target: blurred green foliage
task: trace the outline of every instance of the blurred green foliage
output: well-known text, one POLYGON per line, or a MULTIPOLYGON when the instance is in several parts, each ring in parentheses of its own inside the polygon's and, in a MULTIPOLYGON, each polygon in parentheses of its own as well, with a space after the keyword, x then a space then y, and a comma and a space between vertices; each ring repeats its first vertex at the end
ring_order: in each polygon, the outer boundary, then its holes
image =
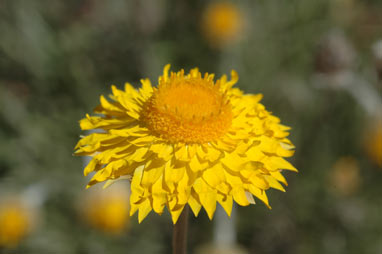
MULTIPOLYGON (((262 204, 236 209, 239 215, 237 229, 238 242, 251 253, 307 254, 322 253, 382 253, 381 184, 382 170, 365 156, 363 134, 370 118, 356 98, 344 89, 329 89, 325 82, 317 86, 313 81, 317 68, 318 45, 327 34, 338 29, 354 48, 356 56, 349 70, 366 82, 380 100, 382 93, 382 83, 378 80, 371 49, 372 44, 382 37, 382 6, 380 0, 282 0, 233 1, 242 11, 246 26, 240 39, 224 48, 212 48, 202 35, 200 21, 208 1, 140 0, 123 1, 83 0, 79 1, 1 0, 0 5, 0 194, 11 192, 23 192, 31 186, 41 186, 45 199, 41 207, 41 220, 37 229, 15 249, 1 251, 10 253, 171 253, 171 224, 168 214, 161 216, 152 213, 140 226, 133 217, 128 232, 120 236, 110 236, 93 230, 79 220, 75 204, 84 189, 87 180, 82 176, 83 160, 71 156, 80 132, 78 121, 98 104, 99 94, 109 94, 111 83, 121 88, 126 80, 138 86, 141 78, 149 77, 154 84, 166 63, 172 63, 173 69, 197 67, 203 72, 214 72, 218 76, 236 69, 240 75, 239 87, 249 93, 264 93, 263 103, 288 126, 292 126, 291 137, 297 148, 292 162, 300 171, 299 175, 286 173, 289 184, 286 194, 270 190, 271 212, 262 204), (350 196, 341 196, 329 188, 332 165, 342 156, 351 156, 358 161, 362 186, 350 196)), ((191 219, 189 246, 191 253, 212 239, 212 223, 203 211, 199 217, 191 219)))

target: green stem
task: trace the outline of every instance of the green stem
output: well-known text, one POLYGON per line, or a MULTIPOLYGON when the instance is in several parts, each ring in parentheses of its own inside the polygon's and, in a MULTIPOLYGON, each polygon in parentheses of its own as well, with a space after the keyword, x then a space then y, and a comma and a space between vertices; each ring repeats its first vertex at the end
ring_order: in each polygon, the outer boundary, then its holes
POLYGON ((187 239, 188 221, 189 207, 186 205, 183 210, 176 224, 174 225, 173 230, 173 238, 172 240, 173 254, 186 254, 187 246, 187 239))

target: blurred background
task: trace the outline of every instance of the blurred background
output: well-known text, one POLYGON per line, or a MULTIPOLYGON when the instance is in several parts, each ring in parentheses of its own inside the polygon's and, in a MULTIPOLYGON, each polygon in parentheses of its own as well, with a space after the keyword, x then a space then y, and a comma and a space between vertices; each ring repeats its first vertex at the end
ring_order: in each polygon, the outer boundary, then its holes
MULTIPOLYGON (((248 93, 263 93, 263 104, 292 129, 290 138, 297 148, 295 156, 290 161, 301 171, 297 174, 286 172, 289 185, 286 193, 268 190, 272 211, 262 204, 236 208, 237 215, 231 230, 242 253, 269 254, 362 253, 382 253, 382 102, 382 0, 257 0, 253 1, 159 0, 49 0, 0 0, 0 253, 79 253, 171 253, 172 224, 168 212, 160 216, 152 212, 139 226, 136 216, 128 217, 128 190, 126 181, 102 192, 98 186, 85 191, 87 181, 82 172, 85 160, 72 156, 74 146, 82 133, 77 122, 98 105, 99 95, 109 94, 111 83, 121 88, 126 81, 138 86, 140 79, 148 77, 155 84, 165 64, 171 63, 174 70, 199 67, 202 72, 212 72, 219 76, 235 69, 239 74, 239 87, 248 93)), ((211 245, 216 237, 216 217, 211 223, 203 210, 198 218, 190 217, 189 253, 202 253, 203 246, 211 245)))

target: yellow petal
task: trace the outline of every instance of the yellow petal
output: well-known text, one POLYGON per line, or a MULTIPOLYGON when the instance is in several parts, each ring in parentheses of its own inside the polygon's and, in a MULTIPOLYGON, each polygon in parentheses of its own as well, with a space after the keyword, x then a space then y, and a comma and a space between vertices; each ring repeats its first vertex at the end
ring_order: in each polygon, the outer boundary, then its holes
POLYGON ((203 172, 202 176, 206 183, 208 183, 211 187, 216 188, 216 186, 220 184, 221 182, 225 182, 226 181, 224 171, 221 165, 222 164, 217 164, 211 168, 209 168, 204 171, 203 172))
POLYGON ((230 173, 225 170, 224 173, 225 173, 225 177, 227 181, 228 184, 232 187, 243 186, 243 182, 239 176, 230 174, 230 173))
POLYGON ((97 171, 91 179, 87 187, 88 187, 96 183, 104 181, 109 179, 112 173, 112 167, 105 167, 97 171))
POLYGON ((143 203, 140 204, 138 209, 139 209, 138 219, 139 223, 141 223, 145 217, 149 214, 152 209, 150 202, 147 198, 143 203))
POLYGON ((230 186, 227 182, 221 182, 220 184, 216 186, 216 189, 223 194, 227 195, 231 192, 232 188, 230 186))
POLYGON ((269 169, 273 169, 272 171, 280 169, 290 170, 295 172, 299 172, 298 171, 294 166, 284 159, 280 157, 271 156, 273 157, 268 157, 264 160, 263 161, 267 168, 269 169))
POLYGON ((243 188, 241 187, 236 187, 232 190, 232 194, 234 199, 239 205, 243 206, 247 206, 251 203, 249 203, 247 197, 243 188))
POLYGON ((180 145, 176 148, 175 153, 175 155, 176 159, 184 161, 189 161, 190 158, 188 153, 187 146, 185 145, 180 145))
POLYGON ((200 73, 198 68, 194 68, 190 70, 190 76, 196 78, 201 76, 201 73, 200 73))
POLYGON ((294 152, 293 150, 289 150, 282 147, 282 143, 277 140, 271 138, 263 135, 257 139, 261 142, 260 149, 265 152, 270 154, 274 154, 278 156, 287 157, 293 156, 294 152))
POLYGON ((141 79, 142 88, 139 89, 140 93, 144 100, 146 100, 150 98, 153 92, 153 89, 151 83, 149 79, 141 79))
POLYGON ((174 168, 170 166, 169 166, 165 168, 165 180, 166 184, 173 183, 171 184, 177 183, 182 179, 185 172, 185 168, 184 167, 178 168, 174 168))
POLYGON ((194 156, 190 161, 190 163, 188 165, 190 169, 194 172, 202 171, 204 169, 208 167, 208 162, 203 162, 202 164, 199 160, 198 156, 194 156))
POLYGON ((131 117, 135 119, 139 119, 139 113, 141 109, 141 106, 137 103, 137 99, 141 96, 138 93, 135 88, 133 88, 130 84, 126 83, 125 85, 125 89, 126 93, 122 92, 124 91, 119 90, 114 86, 112 86, 112 92, 117 101, 124 107, 127 114, 131 117))
POLYGON ((242 157, 235 153, 228 154, 230 153, 225 153, 224 159, 223 157, 220 162, 233 171, 239 171, 244 165, 247 161, 242 157))
POLYGON ((269 183, 265 180, 263 176, 259 174, 253 174, 249 179, 250 182, 255 186, 263 190, 269 189, 269 183))
POLYGON ((188 147, 189 158, 193 158, 196 154, 197 148, 198 145, 194 144, 189 144, 188 147))
POLYGON ((151 135, 147 135, 147 136, 138 137, 130 141, 130 143, 135 145, 138 146, 146 146, 151 144, 155 139, 155 137, 151 135))
POLYGON ((158 181, 158 180, 162 175, 164 170, 165 164, 162 160, 152 160, 147 163, 146 164, 143 172, 143 176, 141 182, 141 186, 143 187, 150 188, 154 183, 158 181))
POLYGON ((171 164, 171 160, 166 163, 164 175, 164 183, 168 190, 172 193, 174 192, 175 188, 175 183, 177 183, 182 179, 186 169, 185 168, 185 167, 174 168, 174 165, 171 164))
POLYGON ((150 147, 150 151, 152 151, 157 154, 158 158, 161 158, 166 161, 170 160, 170 159, 172 155, 173 150, 172 146, 164 143, 158 143, 156 144, 152 144, 150 147))
POLYGON ((131 182, 132 177, 129 175, 125 175, 127 176, 122 176, 117 179, 111 180, 107 180, 105 184, 104 184, 102 188, 105 189, 107 188, 116 182, 120 180, 130 180, 131 182))
POLYGON ((274 171, 270 172, 271 176, 274 177, 277 181, 281 182, 285 185, 287 186, 288 184, 285 178, 281 173, 280 171, 274 171))
POLYGON ((253 195, 259 199, 270 209, 272 208, 269 205, 268 198, 265 191, 259 189, 259 188, 252 186, 254 185, 249 185, 249 190, 253 195))
POLYGON ((168 81, 168 73, 171 66, 172 65, 169 64, 165 65, 163 72, 163 77, 162 75, 164 82, 166 82, 168 81))
POLYGON ((107 110, 112 111, 120 112, 124 112, 121 108, 115 105, 114 105, 107 100, 105 98, 102 94, 100 97, 100 102, 102 107, 107 110))
MULTIPOLYGON (((222 140, 217 140, 211 143, 216 149, 225 151, 229 152, 233 152, 235 149, 236 148, 236 144, 231 144, 222 140)), ((216 155, 220 156, 220 154, 218 154, 216 155)), ((245 135, 248 136, 248 135, 249 134, 245 135)))
POLYGON ((205 147, 207 151, 205 155, 205 158, 210 161, 213 162, 217 160, 222 154, 220 151, 211 146, 205 146, 205 147))
POLYGON ((213 162, 214 162, 223 154, 218 150, 213 147, 214 146, 208 145, 199 145, 196 150, 196 152, 198 156, 201 160, 207 160, 213 162))
POLYGON ((208 186, 203 180, 199 178, 195 182, 193 187, 195 191, 198 195, 201 203, 202 205, 205 209, 207 213, 211 221, 213 217, 213 215, 216 209, 217 193, 214 189, 208 186))
POLYGON ((224 195, 220 193, 218 193, 217 196, 217 200, 223 208, 229 217, 231 216, 232 209, 233 203, 233 199, 231 195, 224 195))
POLYGON ((140 137, 147 136, 149 133, 147 128, 144 128, 140 126, 137 124, 138 125, 134 125, 121 129, 113 129, 109 131, 110 134, 121 137, 140 137))
POLYGON ((183 210, 184 206, 183 205, 180 209, 174 210, 170 210, 171 215, 174 226, 176 224, 183 210))
POLYGON ((178 192, 177 196, 178 200, 178 204, 187 204, 190 195, 191 189, 191 188, 189 185, 189 178, 187 173, 185 172, 183 175, 182 179, 178 182, 177 191, 178 192))
POLYGON ((139 147, 131 154, 127 156, 126 155, 126 160, 129 161, 141 162, 145 160, 145 157, 148 151, 148 148, 146 147, 139 147))
POLYGON ((131 203, 130 206, 130 216, 132 216, 138 211, 139 205, 137 205, 133 203, 131 203))
POLYGON ((204 148, 204 146, 200 145, 198 146, 197 146, 196 150, 197 156, 198 156, 200 160, 206 160, 206 157, 207 149, 204 148))
POLYGON ((140 185, 143 173, 143 170, 144 166, 141 166, 136 169, 135 169, 131 184, 131 197, 130 199, 131 203, 135 203, 137 200, 134 199, 134 195, 135 196, 138 198, 143 194, 144 190, 141 185, 140 185))
MULTIPOLYGON (((126 82, 124 88, 125 91, 127 95, 131 96, 131 97, 135 98, 139 96, 138 92, 130 83, 126 82)), ((114 95, 116 96, 120 93, 123 94, 123 91, 122 91, 118 89, 113 85, 112 86, 112 90, 114 95)))
POLYGON ((281 190, 279 191, 285 192, 285 189, 274 177, 265 175, 264 177, 269 184, 270 187, 276 189, 281 190))
POLYGON ((164 176, 160 176, 160 178, 155 183, 152 188, 153 207, 154 211, 159 214, 162 214, 164 208, 167 200, 166 197, 166 192, 163 188, 162 181, 162 177, 164 176))
POLYGON ((202 206, 196 197, 198 196, 194 190, 192 190, 189 198, 188 203, 195 216, 196 217, 197 217, 199 213, 202 206))
POLYGON ((99 143, 102 144, 118 143, 120 140, 120 138, 118 136, 114 135, 110 135, 106 133, 93 133, 84 137, 79 141, 75 147, 75 149, 77 149, 83 146, 87 145, 91 145, 99 143))
POLYGON ((101 128, 106 130, 110 129, 121 128, 126 126, 135 120, 130 118, 129 118, 107 119, 106 119, 102 117, 95 116, 91 116, 87 114, 85 119, 80 120, 80 128, 83 130, 88 130, 101 128))
POLYGON ((100 169, 101 166, 98 164, 98 160, 97 160, 93 158, 88 164, 85 168, 84 170, 84 174, 86 177, 89 173, 98 169, 100 169))
POLYGON ((260 162, 267 157, 266 156, 262 151, 261 152, 260 146, 252 146, 246 153, 247 158, 251 160, 251 161, 260 162))
MULTIPOLYGON (((231 80, 227 82, 223 82, 225 83, 223 84, 222 85, 223 90, 227 90, 231 88, 234 84, 236 84, 239 78, 237 72, 233 70, 231 72, 231 80)), ((226 80, 226 77, 225 78, 226 80)))

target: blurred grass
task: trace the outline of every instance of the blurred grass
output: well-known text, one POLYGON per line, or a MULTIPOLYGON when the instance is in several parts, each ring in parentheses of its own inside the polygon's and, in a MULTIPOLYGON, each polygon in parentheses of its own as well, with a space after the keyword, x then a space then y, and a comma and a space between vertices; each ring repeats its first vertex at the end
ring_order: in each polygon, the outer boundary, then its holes
MULTIPOLYGON (((165 64, 171 63, 174 69, 197 67, 203 72, 214 72, 219 76, 233 69, 238 71, 240 78, 238 86, 247 92, 264 94, 263 103, 287 125, 292 126, 291 139, 298 149, 292 160, 301 173, 287 175, 289 186, 285 194, 270 190, 271 211, 261 204, 239 208, 238 241, 252 253, 382 253, 380 179, 382 171, 365 156, 362 140, 368 119, 364 109, 344 90, 319 89, 312 84, 318 43, 333 29, 341 30, 354 47, 357 55, 353 71, 367 80, 381 97, 382 84, 377 80, 370 48, 375 41, 382 38, 381 2, 377 0, 309 0, 280 1, 276 0, 234 1, 242 11, 247 24, 240 40, 223 49, 211 47, 202 35, 200 21, 208 1, 184 1, 166 0, 132 1, 114 0, 50 1, 2 0, 0 7, 0 193, 17 192, 35 184, 43 185, 48 197, 42 207, 44 216, 39 229, 22 242, 16 250, 3 250, 7 253, 170 253, 171 224, 167 214, 160 217, 152 213, 140 226, 133 217, 130 231, 119 237, 113 237, 96 232, 79 222, 74 205, 86 182, 82 174, 82 160, 71 156, 80 131, 77 122, 98 103, 99 94, 109 94, 110 83, 121 87, 126 80, 137 86, 141 78, 148 77, 155 83, 165 64), (362 186, 358 192, 349 197, 336 196, 328 188, 328 175, 334 162, 342 156, 352 156, 360 163, 362 186)), ((212 225, 203 211, 198 218, 191 220, 190 246, 191 250, 211 239, 212 225)))

